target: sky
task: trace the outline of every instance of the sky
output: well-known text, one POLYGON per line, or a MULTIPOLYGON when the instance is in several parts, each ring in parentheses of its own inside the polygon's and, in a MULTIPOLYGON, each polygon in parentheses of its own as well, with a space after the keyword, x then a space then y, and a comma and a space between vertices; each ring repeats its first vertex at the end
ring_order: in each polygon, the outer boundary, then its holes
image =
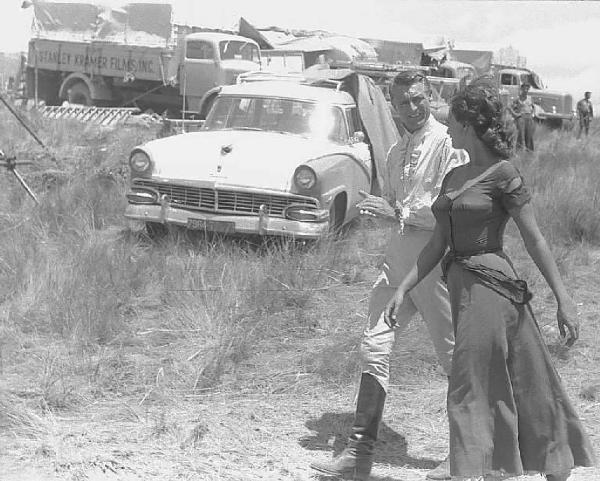
MULTIPOLYGON (((494 50, 511 45, 527 58, 527 65, 541 76, 548 88, 571 92, 577 100, 585 90, 596 91, 600 98, 600 61, 596 50, 600 44, 600 2, 584 1, 532 1, 436 0, 372 0, 360 2, 356 0, 223 0, 212 3, 208 0, 173 0, 175 19, 193 24, 233 28, 241 15, 258 27, 274 25, 292 29, 319 29, 352 36, 427 43, 442 37, 454 39, 456 48, 480 48, 484 50, 494 50)), ((25 51, 30 34, 32 9, 21 10, 22 0, 0 0, 0 51, 6 52, 25 51)), ((99 0, 108 3, 117 3, 121 0, 99 0)))

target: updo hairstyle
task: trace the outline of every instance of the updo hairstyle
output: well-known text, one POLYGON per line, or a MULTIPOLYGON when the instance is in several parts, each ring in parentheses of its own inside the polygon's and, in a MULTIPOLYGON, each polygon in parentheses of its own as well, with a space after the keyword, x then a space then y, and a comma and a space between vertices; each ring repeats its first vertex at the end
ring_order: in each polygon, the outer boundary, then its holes
POLYGON ((511 155, 511 140, 503 122, 503 106, 500 99, 498 90, 491 76, 483 76, 475 79, 467 85, 463 85, 453 97, 451 103, 451 113, 458 122, 472 126, 477 136, 489 150, 500 157, 507 158, 511 155))

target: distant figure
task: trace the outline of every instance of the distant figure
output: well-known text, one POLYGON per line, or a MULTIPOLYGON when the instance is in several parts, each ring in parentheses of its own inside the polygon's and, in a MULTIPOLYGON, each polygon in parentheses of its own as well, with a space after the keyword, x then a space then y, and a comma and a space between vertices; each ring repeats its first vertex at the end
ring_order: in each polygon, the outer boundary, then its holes
POLYGON ((593 107, 591 101, 591 92, 587 91, 584 94, 584 98, 580 100, 577 104, 576 108, 579 121, 579 128, 578 132, 577 139, 580 139, 583 129, 587 138, 589 132, 589 127, 591 120, 593 117, 593 107))
POLYGON ((534 131, 534 106, 532 100, 527 96, 530 88, 529 84, 524 83, 521 86, 518 98, 516 98, 508 108, 514 120, 517 130, 517 138, 516 149, 521 151, 524 147, 528 151, 534 151, 534 145, 533 137, 534 131))

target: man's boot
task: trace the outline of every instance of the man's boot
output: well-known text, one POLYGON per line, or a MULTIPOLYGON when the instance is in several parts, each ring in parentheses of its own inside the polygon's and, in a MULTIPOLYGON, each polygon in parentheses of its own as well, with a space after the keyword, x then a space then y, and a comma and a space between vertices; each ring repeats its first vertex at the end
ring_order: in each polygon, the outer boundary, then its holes
POLYGON ((341 454, 330 462, 315 462, 310 465, 313 469, 325 475, 335 476, 358 481, 364 481, 368 479, 373 463, 374 446, 376 439, 385 401, 386 393, 378 381, 370 374, 362 373, 357 402, 355 417, 351 435, 348 440, 347 446, 341 454))

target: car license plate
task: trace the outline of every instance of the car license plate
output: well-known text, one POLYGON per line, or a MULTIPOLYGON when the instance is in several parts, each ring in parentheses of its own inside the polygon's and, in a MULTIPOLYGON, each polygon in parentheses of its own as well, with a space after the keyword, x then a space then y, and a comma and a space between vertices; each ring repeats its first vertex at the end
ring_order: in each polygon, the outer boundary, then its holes
POLYGON ((188 218, 187 224, 187 228, 193 230, 202 230, 214 232, 225 233, 231 233, 235 232, 235 223, 233 222, 224 221, 188 218))

